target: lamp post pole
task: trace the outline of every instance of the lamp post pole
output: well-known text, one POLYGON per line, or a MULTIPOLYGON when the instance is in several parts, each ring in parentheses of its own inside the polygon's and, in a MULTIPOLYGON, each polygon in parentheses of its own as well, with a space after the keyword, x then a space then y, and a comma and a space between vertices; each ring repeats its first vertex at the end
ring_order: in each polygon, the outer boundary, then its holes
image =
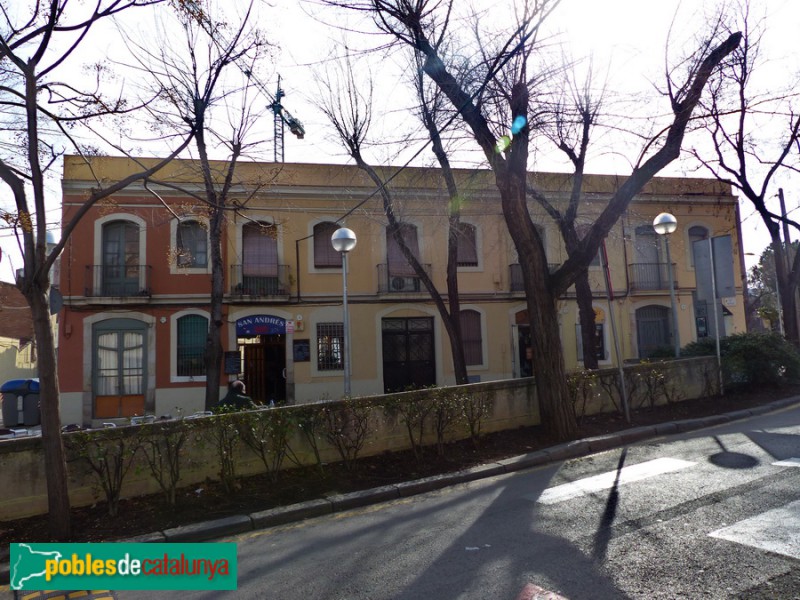
POLYGON ((679 358, 680 354, 680 343, 676 302, 674 277, 670 252, 669 235, 677 229, 677 220, 671 213, 661 213, 653 220, 653 226, 657 234, 663 237, 665 242, 669 286, 672 317, 672 330, 674 346, 674 354, 675 358, 679 358))
POLYGON ((342 257, 343 299, 343 340, 344 350, 342 355, 343 359, 344 375, 344 397, 351 397, 351 352, 347 281, 347 254, 355 248, 357 241, 355 233, 351 230, 347 228, 339 228, 332 234, 331 241, 334 250, 341 253, 342 257))

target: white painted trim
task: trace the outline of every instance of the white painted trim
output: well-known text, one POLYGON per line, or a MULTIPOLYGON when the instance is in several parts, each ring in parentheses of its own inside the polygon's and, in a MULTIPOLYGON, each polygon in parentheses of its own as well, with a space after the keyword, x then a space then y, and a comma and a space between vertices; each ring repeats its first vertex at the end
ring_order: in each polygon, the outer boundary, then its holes
POLYGON ((198 309, 186 309, 170 315, 170 322, 169 344, 170 348, 170 383, 200 382, 206 382, 206 376, 200 376, 196 377, 188 376, 177 376, 177 344, 178 338, 177 325, 177 321, 182 317, 190 315, 198 315, 206 318, 210 323, 210 312, 198 309))

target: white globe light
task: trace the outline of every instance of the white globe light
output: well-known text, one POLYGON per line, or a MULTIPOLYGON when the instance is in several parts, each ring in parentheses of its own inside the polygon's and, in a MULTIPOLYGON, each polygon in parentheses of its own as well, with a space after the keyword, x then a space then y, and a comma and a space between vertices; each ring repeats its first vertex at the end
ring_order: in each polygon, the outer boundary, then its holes
POLYGON ((346 253, 351 251, 356 247, 357 239, 355 234, 352 230, 343 227, 336 230, 331 237, 331 242, 335 251, 346 253))
POLYGON ((664 235, 673 233, 677 228, 677 220, 671 213, 661 213, 653 220, 653 226, 657 234, 664 235))

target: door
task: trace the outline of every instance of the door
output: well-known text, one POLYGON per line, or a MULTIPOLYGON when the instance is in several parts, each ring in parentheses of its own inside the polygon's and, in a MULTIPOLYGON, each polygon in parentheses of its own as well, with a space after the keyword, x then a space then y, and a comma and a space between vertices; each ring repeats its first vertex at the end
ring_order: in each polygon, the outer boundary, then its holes
POLYGON ((124 297, 136 295, 140 291, 139 272, 139 229, 136 224, 124 221, 115 221, 103 226, 102 285, 102 296, 124 297))
POLYGON ((640 358, 646 358, 659 348, 671 346, 670 325, 670 310, 660 306, 648 306, 636 310, 637 335, 640 358))
POLYGON ((146 366, 146 329, 144 324, 131 320, 114 320, 97 324, 94 334, 94 418, 98 419, 143 416, 145 411, 146 366))
POLYGON ((243 349, 244 367, 244 375, 243 380, 246 386, 247 394, 257 403, 267 404, 271 401, 282 403, 286 401, 286 362, 285 335, 262 335, 246 343, 240 343, 243 349))
POLYGON ((383 368, 384 376, 384 392, 387 393, 436 385, 436 371, 432 317, 416 317, 414 318, 387 318, 382 320, 383 368))

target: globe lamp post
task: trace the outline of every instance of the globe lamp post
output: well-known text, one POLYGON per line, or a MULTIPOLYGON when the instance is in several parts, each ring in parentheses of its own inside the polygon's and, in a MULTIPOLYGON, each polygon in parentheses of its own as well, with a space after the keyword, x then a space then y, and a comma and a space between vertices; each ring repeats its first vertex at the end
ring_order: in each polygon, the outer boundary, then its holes
POLYGON ((653 227, 657 234, 663 237, 665 243, 671 306, 672 316, 672 328, 674 347, 674 354, 677 359, 680 355, 680 344, 678 324, 678 315, 676 306, 675 289, 672 263, 670 254, 669 235, 676 231, 677 227, 677 220, 671 213, 661 213, 653 220, 653 227))
POLYGON ((350 336, 347 283, 347 254, 355 248, 357 241, 356 235, 352 230, 343 227, 336 230, 331 237, 331 242, 334 250, 341 253, 342 257, 343 299, 343 337, 344 349, 343 356, 344 378, 344 396, 348 398, 351 394, 351 365, 350 336))

